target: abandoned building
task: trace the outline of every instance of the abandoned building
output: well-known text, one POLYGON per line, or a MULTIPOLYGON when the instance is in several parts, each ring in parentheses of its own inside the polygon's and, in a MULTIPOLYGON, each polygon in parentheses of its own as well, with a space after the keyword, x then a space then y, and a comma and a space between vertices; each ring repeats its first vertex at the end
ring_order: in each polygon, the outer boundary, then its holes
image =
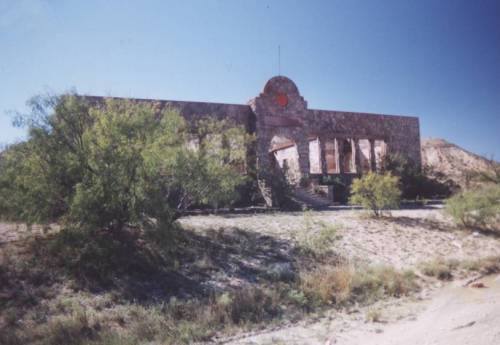
POLYGON ((343 111, 310 109, 293 81, 283 76, 275 76, 266 83, 262 92, 245 105, 215 103, 162 100, 135 100, 142 102, 156 102, 161 108, 170 107, 178 109, 183 117, 189 122, 205 116, 211 116, 228 119, 237 124, 244 125, 248 132, 255 133, 256 139, 253 163, 259 179, 264 198, 268 204, 272 204, 272 191, 267 186, 271 185, 266 179, 274 178, 269 172, 280 171, 304 198, 309 198, 311 202, 321 202, 311 194, 315 191, 322 191, 324 202, 328 203, 336 199, 342 199, 342 191, 336 192, 328 182, 333 180, 342 181, 341 185, 348 185, 352 179, 368 171, 377 171, 385 154, 392 153, 401 153, 417 165, 421 164, 420 147, 419 121, 417 117, 386 115, 343 111))

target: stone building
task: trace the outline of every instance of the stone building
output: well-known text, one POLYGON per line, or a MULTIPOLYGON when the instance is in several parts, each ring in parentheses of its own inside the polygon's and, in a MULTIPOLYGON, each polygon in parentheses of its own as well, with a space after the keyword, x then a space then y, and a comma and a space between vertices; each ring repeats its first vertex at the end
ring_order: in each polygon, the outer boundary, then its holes
MULTIPOLYGON (((328 110, 309 109, 307 103, 292 80, 283 76, 276 76, 269 80, 260 94, 245 105, 161 100, 135 100, 141 102, 153 102, 161 108, 170 107, 178 109, 183 117, 190 121, 206 116, 229 119, 235 123, 244 125, 247 131, 256 135, 255 158, 250 160, 255 165, 258 177, 264 182, 274 175, 268 172, 281 171, 288 179, 292 185, 298 185, 306 179, 314 185, 319 185, 325 181, 325 177, 336 177, 348 183, 355 177, 368 171, 374 171, 379 168, 383 156, 389 153, 401 153, 414 162, 417 166, 421 165, 419 123, 418 117, 399 116, 328 110)), ((267 202, 271 204, 271 199, 264 190, 264 196, 267 202)))

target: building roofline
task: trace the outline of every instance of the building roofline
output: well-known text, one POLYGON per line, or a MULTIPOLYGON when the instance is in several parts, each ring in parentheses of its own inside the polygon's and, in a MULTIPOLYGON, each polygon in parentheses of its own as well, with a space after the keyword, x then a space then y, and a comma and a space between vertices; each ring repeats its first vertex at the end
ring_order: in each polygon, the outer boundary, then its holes
POLYGON ((221 106, 237 106, 241 107, 250 108, 250 106, 246 104, 229 103, 211 102, 200 101, 180 100, 161 99, 145 98, 128 97, 114 96, 102 96, 83 94, 78 94, 79 97, 94 99, 106 99, 127 100, 141 102, 150 102, 173 103, 184 103, 211 104, 221 106))
MULTIPOLYGON (((182 103, 186 104, 190 103, 203 104, 210 104, 218 106, 235 106, 245 108, 252 108, 247 104, 227 103, 213 102, 201 101, 179 100, 164 99, 142 98, 131 97, 111 96, 102 96, 83 94, 78 94, 79 97, 94 99, 107 99, 128 100, 140 102, 150 102, 173 103, 182 103)), ((418 116, 411 115, 391 114, 387 114, 366 112, 350 111, 346 110, 330 109, 332 110, 324 109, 319 109, 307 108, 307 111, 319 112, 322 113, 340 113, 350 115, 365 115, 374 116, 395 117, 419 119, 418 116)))
POLYGON ((419 117, 414 115, 389 114, 378 113, 366 112, 348 111, 344 110, 340 110, 334 109, 336 110, 317 109, 313 109, 309 108, 306 110, 311 111, 323 112, 336 113, 340 113, 352 115, 365 115, 378 116, 397 117, 410 118, 419 119, 419 117))

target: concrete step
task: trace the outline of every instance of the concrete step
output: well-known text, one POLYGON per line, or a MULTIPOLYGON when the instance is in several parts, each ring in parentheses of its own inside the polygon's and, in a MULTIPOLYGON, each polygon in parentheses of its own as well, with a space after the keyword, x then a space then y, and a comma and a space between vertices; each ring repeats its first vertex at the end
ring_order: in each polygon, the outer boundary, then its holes
POLYGON ((332 201, 326 198, 319 195, 308 189, 300 187, 296 187, 293 192, 294 196, 297 201, 310 208, 325 208, 332 205, 332 201))

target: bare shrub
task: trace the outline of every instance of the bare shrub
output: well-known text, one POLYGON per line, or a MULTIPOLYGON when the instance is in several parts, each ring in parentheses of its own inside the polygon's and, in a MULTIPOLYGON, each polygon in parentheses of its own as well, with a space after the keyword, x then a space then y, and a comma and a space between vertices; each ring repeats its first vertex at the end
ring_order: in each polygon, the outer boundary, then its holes
POLYGON ((478 189, 465 191, 454 196, 447 200, 445 207, 446 212, 454 219, 456 223, 468 228, 480 228, 488 230, 500 231, 500 185, 489 185, 478 189))
POLYGON ((384 296, 400 297, 409 294, 410 292, 418 290, 418 286, 416 282, 416 276, 411 270, 403 271, 398 271, 391 267, 387 266, 370 266, 359 269, 354 277, 352 287, 353 299, 362 302, 370 302, 375 300, 384 296))
POLYGON ((302 231, 294 234, 295 239, 298 243, 299 248, 308 252, 313 253, 316 255, 324 255, 331 251, 334 243, 338 236, 337 235, 339 228, 336 224, 329 223, 322 221, 313 221, 310 212, 306 211, 304 214, 304 227, 302 231))
POLYGON ((301 274, 300 279, 301 277, 300 287, 309 300, 311 304, 315 305, 326 304, 339 304, 349 299, 351 293, 353 277, 355 273, 354 268, 348 265, 340 265, 335 267, 327 266, 322 266, 312 271, 301 274))
POLYGON ((48 323, 46 326, 45 335, 46 333, 44 344, 62 344, 75 345, 82 344, 96 337, 97 329, 99 328, 98 323, 92 322, 86 310, 80 307, 68 316, 61 316, 48 323))
POLYGON ((301 289, 310 300, 313 305, 324 304, 341 304, 349 302, 371 302, 384 296, 400 297, 418 289, 415 274, 411 271, 406 271, 400 272, 390 267, 382 266, 355 267, 345 264, 332 267, 327 265, 310 272, 301 275, 301 289))
POLYGON ((500 256, 490 256, 485 258, 474 260, 468 260, 461 263, 460 266, 465 269, 471 271, 477 271, 482 272, 486 274, 491 274, 500 272, 500 256))
POLYGON ((459 266, 459 262, 455 260, 434 259, 436 260, 429 261, 421 264, 422 273, 428 276, 435 277, 441 280, 451 280, 453 277, 453 270, 459 266))

